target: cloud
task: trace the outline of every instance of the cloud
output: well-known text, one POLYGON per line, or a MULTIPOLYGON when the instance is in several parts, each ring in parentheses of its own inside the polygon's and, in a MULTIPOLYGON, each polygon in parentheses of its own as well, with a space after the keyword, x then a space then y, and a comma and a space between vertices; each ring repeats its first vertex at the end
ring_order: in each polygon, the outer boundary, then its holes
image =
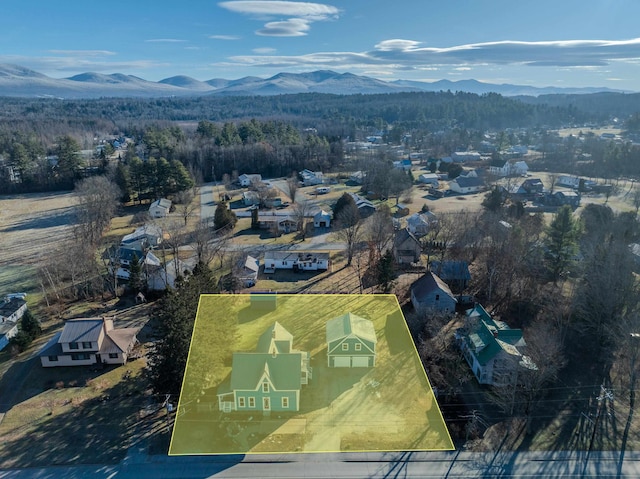
POLYGON ((239 40, 240 38, 239 36, 231 35, 209 35, 208 37, 209 39, 224 40, 231 41, 235 40, 239 40))
POLYGON ((145 42, 150 43, 181 43, 186 42, 186 40, 169 38, 159 38, 157 39, 151 39, 145 40, 145 42))
POLYGON ((81 58, 74 56, 49 56, 33 57, 14 55, 0 55, 0 63, 9 63, 22 65, 40 72, 48 74, 54 74, 55 72, 74 73, 90 71, 97 72, 111 72, 137 70, 143 70, 160 67, 168 67, 168 63, 151 60, 112 61, 103 61, 87 58, 81 58))
POLYGON ((94 57, 99 56, 109 56, 116 55, 116 53, 111 51, 103 50, 48 50, 48 54, 49 53, 56 55, 84 56, 94 57))
POLYGON ((267 36, 277 36, 281 37, 298 36, 304 36, 310 28, 308 20, 297 18, 293 18, 284 21, 272 22, 265 24, 264 28, 256 31, 256 35, 267 36))
POLYGON ((310 17, 318 19, 324 19, 338 14, 339 10, 334 6, 316 3, 284 1, 260 0, 240 0, 238 1, 225 1, 218 4, 222 8, 238 13, 252 15, 284 16, 297 17, 310 17))
POLYGON ((257 48, 254 48, 252 51, 257 54, 268 54, 276 52, 276 49, 268 47, 261 47, 257 48))
MULTIPOLYGON (((470 68, 474 66, 504 65, 577 68, 600 67, 614 62, 637 63, 640 59, 640 38, 626 40, 584 40, 528 42, 520 41, 505 41, 465 44, 446 47, 426 47, 420 42, 412 40, 396 39, 385 40, 376 44, 372 50, 363 52, 319 52, 293 56, 277 55, 257 55, 235 56, 228 59, 234 64, 239 65, 281 68, 286 67, 309 68, 375 69, 380 68, 398 70, 416 69, 421 70, 443 67, 470 68)), ((292 25, 287 31, 287 25, 277 25, 283 31, 296 32, 292 25)), ((272 22, 278 24, 285 22, 272 22)))
POLYGON ((240 0, 219 2, 219 6, 233 12, 251 16, 263 20, 273 20, 266 23, 263 27, 254 33, 261 36, 292 37, 307 35, 311 22, 323 21, 338 18, 340 10, 334 6, 319 3, 284 1, 263 0, 240 0), (277 17, 291 17, 284 20, 277 17))

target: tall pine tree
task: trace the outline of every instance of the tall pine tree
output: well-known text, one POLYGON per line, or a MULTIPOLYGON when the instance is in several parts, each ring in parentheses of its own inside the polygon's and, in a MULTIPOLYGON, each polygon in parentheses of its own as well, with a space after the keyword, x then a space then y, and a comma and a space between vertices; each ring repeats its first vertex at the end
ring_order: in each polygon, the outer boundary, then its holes
POLYGON ((154 390, 160 394, 179 394, 186 366, 193 329, 199 301, 201 294, 217 292, 216 281, 211 271, 206 265, 199 263, 194 269, 193 274, 187 279, 178 283, 175 290, 171 290, 161 299, 155 312, 156 332, 160 338, 151 354, 151 365, 150 372, 154 390))

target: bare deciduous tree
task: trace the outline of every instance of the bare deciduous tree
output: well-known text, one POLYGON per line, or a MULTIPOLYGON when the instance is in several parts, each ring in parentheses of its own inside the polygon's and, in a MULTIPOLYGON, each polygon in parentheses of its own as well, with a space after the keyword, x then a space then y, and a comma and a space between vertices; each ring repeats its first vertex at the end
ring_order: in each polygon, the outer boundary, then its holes
POLYGON ((299 186, 299 182, 295 171, 288 179, 287 177, 286 183, 287 193, 290 198, 292 203, 296 203, 296 199, 297 193, 299 186))
POLYGON ((365 221, 365 236, 368 243, 371 244, 376 257, 371 259, 376 263, 390 246, 393 240, 394 230, 390 209, 387 205, 383 205, 371 216, 365 221))
POLYGON ((194 215, 198 208, 198 205, 196 201, 194 201, 194 194, 193 190, 189 189, 181 191, 175 195, 177 205, 176 209, 183 219, 184 223, 184 227, 187 227, 188 219, 194 215))
POLYGON ((84 179, 76 185, 75 192, 78 198, 77 214, 78 220, 78 224, 76 230, 76 234, 83 241, 95 246, 99 243, 102 235, 109 226, 111 220, 115 213, 121 193, 116 184, 104 176, 96 176, 84 179))
POLYGON ((300 236, 303 241, 306 239, 307 229, 307 225, 308 217, 310 214, 312 205, 307 200, 303 200, 298 202, 293 205, 293 212, 292 216, 295 222, 296 221, 300 236))
POLYGON ((362 239, 362 223, 358 209, 354 204, 348 204, 337 214, 336 222, 339 229, 335 234, 338 239, 346 243, 347 262, 347 266, 351 265, 357 245, 362 239))

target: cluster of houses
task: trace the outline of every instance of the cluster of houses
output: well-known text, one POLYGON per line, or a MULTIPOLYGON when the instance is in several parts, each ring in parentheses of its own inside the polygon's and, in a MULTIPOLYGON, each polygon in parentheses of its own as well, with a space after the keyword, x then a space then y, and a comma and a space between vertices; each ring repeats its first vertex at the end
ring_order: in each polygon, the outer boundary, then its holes
MULTIPOLYGON (((272 411, 281 412, 294 412, 300 409, 301 392, 313 377, 310 352, 293 349, 294 336, 276 321, 260 337, 255 351, 233 353, 231 374, 216 390, 218 409, 223 412, 261 412, 268 416, 272 411)), ((367 368, 375 366, 377 337, 371 321, 351 313, 347 313, 326 322, 327 368, 367 368)))
POLYGON ((8 345, 10 340, 18 334, 18 322, 27 311, 26 294, 22 293, 14 293, 5 296, 0 303, 0 351, 8 345))
POLYGON ((153 253, 168 236, 163 231, 159 225, 147 224, 137 228, 134 232, 124 236, 119 246, 110 248, 105 253, 105 259, 109 262, 112 273, 120 280, 129 281, 132 262, 137 261, 141 269, 142 278, 149 290, 163 290, 169 287, 174 287, 177 277, 192 271, 194 265, 190 262, 174 258, 165 264, 153 253))
MULTIPOLYGON (((456 331, 455 336, 456 342, 479 384, 498 386, 513 386, 517 380, 519 368, 535 369, 536 367, 525 354, 526 344, 521 330, 510 328, 506 323, 493 318, 479 303, 465 311, 465 325, 456 331)), ((411 285, 410 292, 411 303, 416 311, 431 314, 453 315, 459 308, 462 297, 460 293, 466 288, 471 277, 467 263, 463 261, 432 261, 430 270, 411 285)))

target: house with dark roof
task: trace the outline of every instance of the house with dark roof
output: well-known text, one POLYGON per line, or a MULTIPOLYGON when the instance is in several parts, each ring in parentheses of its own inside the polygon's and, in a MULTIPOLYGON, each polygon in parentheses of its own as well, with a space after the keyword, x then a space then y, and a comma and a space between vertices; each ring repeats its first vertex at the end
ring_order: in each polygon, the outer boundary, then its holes
POLYGON ((431 270, 450 287, 452 291, 458 293, 466 289, 471 278, 467 261, 455 261, 451 260, 439 261, 431 261, 431 270))
POLYGON ((456 339, 466 360, 479 383, 497 386, 513 385, 517 380, 517 369, 523 367, 533 370, 536 366, 522 353, 526 345, 521 329, 512 329, 506 323, 494 319, 480 304, 466 312, 467 327, 456 331, 456 339))
POLYGON ((544 185, 542 181, 538 178, 529 178, 524 181, 521 186, 526 192, 530 194, 541 193, 544 191, 544 185))
POLYGON ((464 177, 460 176, 449 183, 449 188, 453 191, 461 194, 476 193, 483 190, 485 186, 484 182, 481 178, 475 177, 464 177))
POLYGON ((251 412, 262 411, 266 416, 272 411, 282 412, 297 412, 300 407, 300 393, 303 385, 307 384, 312 377, 309 353, 293 349, 293 337, 280 323, 276 322, 260 336, 255 352, 237 352, 233 354, 231 375, 217 388, 218 409, 223 412, 251 412))
POLYGON ((580 206, 581 196, 578 192, 572 191, 557 191, 552 194, 553 203, 558 206, 569 205, 573 208, 576 208, 580 206))
POLYGON ((420 259, 422 251, 422 245, 416 236, 407 229, 406 228, 397 232, 394 238, 393 247, 393 254, 395 259, 398 264, 408 264, 418 262, 420 259))
POLYGON ((375 213, 376 209, 373 203, 365 198, 362 197, 354 193, 349 193, 353 198, 359 213, 362 218, 367 217, 375 213))
POLYGON ((328 367, 374 367, 376 360, 376 348, 377 340, 373 322, 351 313, 346 313, 327 322, 326 327, 327 357, 328 367))
POLYGON ((412 284, 410 288, 410 293, 411 301, 416 311, 431 311, 440 313, 451 314, 455 313, 455 308, 457 301, 450 289, 448 285, 432 272, 428 271, 427 273, 412 284))
POLYGON ((113 318, 85 318, 68 320, 65 324, 63 330, 52 338, 45 346, 39 355, 43 367, 76 366, 99 364, 125 364, 137 341, 138 328, 127 328, 115 329, 113 323, 113 318))
POLYGON ((27 304, 25 298, 7 296, 0 304, 0 323, 8 322, 15 323, 20 320, 27 310, 27 304))

